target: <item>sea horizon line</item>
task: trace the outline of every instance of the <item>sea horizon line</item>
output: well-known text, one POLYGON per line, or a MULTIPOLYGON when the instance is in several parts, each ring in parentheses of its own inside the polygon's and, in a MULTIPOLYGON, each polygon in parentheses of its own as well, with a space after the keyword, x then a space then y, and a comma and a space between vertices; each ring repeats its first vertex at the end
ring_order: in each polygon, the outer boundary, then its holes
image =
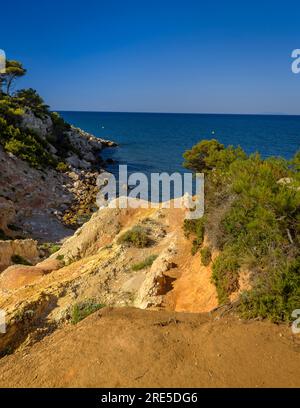
POLYGON ((146 114, 169 115, 203 115, 220 116, 218 115, 227 116, 279 116, 300 117, 300 114, 278 113, 226 113, 204 112, 166 112, 144 111, 118 111, 102 110, 104 111, 98 110, 83 110, 55 109, 51 109, 51 111, 55 112, 65 112, 88 113, 106 113, 129 114, 146 114))

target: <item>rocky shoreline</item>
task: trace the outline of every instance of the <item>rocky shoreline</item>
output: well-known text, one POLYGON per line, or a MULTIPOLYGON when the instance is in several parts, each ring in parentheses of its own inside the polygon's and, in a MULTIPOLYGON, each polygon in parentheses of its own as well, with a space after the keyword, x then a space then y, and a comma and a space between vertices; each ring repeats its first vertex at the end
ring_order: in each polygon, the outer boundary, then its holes
MULTIPOLYGON (((104 171, 105 164, 101 158, 101 151, 106 147, 118 146, 115 142, 98 138, 74 126, 70 126, 67 135, 70 145, 70 150, 62 168, 50 168, 42 169, 34 168, 25 161, 7 151, 0 145, 0 172, 1 176, 0 197, 0 241, 36 239, 37 243, 59 243, 65 238, 72 235, 76 229, 86 222, 97 209, 96 204, 96 198, 97 190, 96 181, 99 174, 104 171)), ((48 149, 56 160, 60 161, 57 150, 49 141, 48 135, 51 134, 51 117, 40 119, 27 109, 22 121, 22 126, 34 130, 48 145, 48 149)))

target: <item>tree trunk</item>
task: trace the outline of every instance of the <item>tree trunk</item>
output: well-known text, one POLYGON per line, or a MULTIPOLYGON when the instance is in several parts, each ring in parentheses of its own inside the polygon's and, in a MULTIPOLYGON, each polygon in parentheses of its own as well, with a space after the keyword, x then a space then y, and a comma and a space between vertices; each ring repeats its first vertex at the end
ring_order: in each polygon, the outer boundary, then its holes
POLYGON ((7 85, 6 89, 7 95, 10 95, 10 88, 12 84, 13 78, 12 76, 11 78, 7 80, 7 85))

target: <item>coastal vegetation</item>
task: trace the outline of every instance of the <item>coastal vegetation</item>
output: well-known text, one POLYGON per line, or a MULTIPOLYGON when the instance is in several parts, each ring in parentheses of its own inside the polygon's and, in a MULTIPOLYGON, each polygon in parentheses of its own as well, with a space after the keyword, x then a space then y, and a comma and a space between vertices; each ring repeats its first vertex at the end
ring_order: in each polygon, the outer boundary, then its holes
POLYGON ((89 299, 82 302, 79 302, 74 305, 71 311, 71 323, 75 325, 85 318, 91 314, 104 307, 106 306, 103 304, 98 303, 95 299, 89 299))
POLYGON ((19 61, 7 61, 6 73, 0 74, 0 143, 6 151, 15 155, 28 162, 32 167, 39 168, 51 167, 56 168, 60 171, 66 170, 67 166, 65 162, 68 153, 75 152, 67 134, 71 127, 55 112, 50 112, 49 108, 44 102, 37 92, 31 88, 18 90, 11 95, 11 87, 19 77, 25 75, 26 70, 19 61), (43 139, 37 132, 23 124, 23 117, 29 114, 33 114, 35 118, 39 119, 43 121, 51 120, 51 129, 43 139), (51 150, 55 150, 55 156, 51 150))
MULTIPOLYGON (((300 302, 300 151, 289 161, 278 157, 263 158, 257 153, 248 155, 239 147, 230 146, 226 147, 216 140, 203 140, 184 154, 185 167, 196 172, 203 172, 206 178, 205 199, 205 216, 198 220, 185 221, 184 228, 187 235, 193 235, 193 252, 200 248, 205 234, 210 245, 218 254, 212 264, 212 279, 216 287, 220 304, 228 302, 234 293, 239 292, 238 308, 241 314, 246 318, 262 317, 276 321, 289 320, 293 310, 299 308, 300 302), (248 288, 241 287, 240 278, 243 271, 248 277, 248 288)), ((210 258, 208 251, 204 247, 201 251, 202 263, 207 264, 210 258)))
POLYGON ((19 255, 15 254, 16 255, 12 255, 11 260, 13 264, 26 265, 28 266, 33 265, 23 257, 19 255))
POLYGON ((198 218, 200 219, 196 219, 188 220, 190 219, 185 219, 183 229, 184 227, 184 232, 186 237, 188 238, 192 236, 193 237, 192 244, 192 254, 194 255, 197 253, 201 246, 203 242, 204 236, 204 218, 198 218))
POLYGON ((150 256, 146 258, 142 261, 138 263, 134 264, 133 264, 131 269, 134 271, 138 271, 148 267, 151 266, 157 257, 159 255, 150 255, 150 256))
MULTIPOLYGON (((45 217, 40 219, 42 224, 52 222, 54 217, 64 226, 74 229, 86 222, 97 209, 95 202, 98 189, 96 183, 99 172, 104 163, 100 156, 100 152, 104 147, 117 145, 113 142, 101 139, 69 124, 57 113, 50 111, 49 107, 33 88, 16 90, 16 80, 27 72, 20 62, 6 61, 6 73, 0 72, 0 156, 1 162, 0 171, 3 175, 0 196, 1 205, 3 209, 0 213, 0 238, 18 238, 24 234, 15 234, 6 221, 18 215, 17 223, 20 230, 24 230, 24 225, 28 223, 28 219, 34 219, 33 212, 45 211, 51 218, 45 217), (23 198, 30 211, 24 209, 23 198), (48 190, 52 192, 48 197, 48 190)), ((30 235, 44 242, 42 231, 51 231, 51 235, 47 236, 47 240, 56 242, 60 235, 55 228, 51 229, 48 225, 43 229, 34 220, 29 227, 30 235)))
POLYGON ((21 77, 25 75, 26 71, 26 70, 23 66, 19 61, 11 60, 6 60, 6 68, 5 73, 1 73, 0 76, 0 95, 2 92, 2 87, 5 87, 5 89, 8 96, 10 93, 11 88, 16 79, 21 77))
POLYGON ((133 246, 139 248, 143 248, 149 246, 151 241, 150 240, 148 232, 146 228, 138 225, 136 226, 135 226, 130 230, 121 235, 118 239, 118 244, 125 244, 133 246))
MULTIPOLYGON (((292 310, 299 308, 300 302, 300 150, 291 161, 278 157, 263 158, 257 153, 249 155, 240 147, 226 146, 214 139, 201 141, 191 149, 184 153, 185 167, 194 172, 201 172, 205 174, 205 216, 195 220, 185 220, 183 227, 185 235, 192 240, 192 255, 199 253, 202 266, 212 266, 212 279, 217 291, 219 303, 224 304, 238 298, 237 305, 242 316, 249 318, 255 317, 268 318, 274 321, 290 320, 292 310), (247 285, 242 285, 241 276, 247 276, 247 285)), ((70 167, 67 160, 71 158, 75 168, 73 154, 78 161, 91 155, 82 155, 80 144, 72 144, 68 134, 72 128, 56 113, 51 111, 44 101, 34 89, 22 89, 12 93, 12 89, 17 79, 26 74, 26 69, 17 61, 8 61, 6 73, 0 75, 0 143, 5 151, 11 153, 29 163, 34 168, 43 169, 50 167, 64 174, 70 167), (48 128, 44 135, 23 124, 25 119, 32 116, 48 128)), ((136 225, 118 237, 117 243, 138 248, 144 248, 152 245, 148 229, 140 225, 136 225)), ((87 221, 94 208, 86 214, 86 203, 80 209, 78 205, 71 215, 76 214, 76 219, 65 223, 77 226, 87 221)), ((77 305, 73 312, 75 322, 98 305, 93 303, 77 305)), ((131 270, 138 271, 151 266, 157 255, 151 255, 142 261, 132 265, 131 270)), ((89 179, 94 178, 87 190, 93 201, 96 193, 95 175, 89 175, 89 179)), ((49 244, 44 251, 50 255, 58 251, 61 246, 49 244)), ((11 261, 18 264, 26 264, 26 260, 14 255, 11 261)), ((73 173, 74 183, 80 184, 83 177, 73 173)), ((7 239, 6 233, 1 228, 0 239, 7 239)), ((63 260, 63 255, 58 255, 58 260, 63 260)))
POLYGON ((211 251, 209 247, 203 247, 202 249, 201 247, 200 253, 201 257, 201 261, 204 266, 208 266, 210 264, 212 257, 211 251))

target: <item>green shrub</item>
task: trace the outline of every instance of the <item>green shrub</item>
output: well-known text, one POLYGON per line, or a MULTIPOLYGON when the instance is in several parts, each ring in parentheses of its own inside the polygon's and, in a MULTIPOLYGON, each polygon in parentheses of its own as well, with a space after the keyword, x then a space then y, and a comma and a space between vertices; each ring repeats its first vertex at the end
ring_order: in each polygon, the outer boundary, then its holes
POLYGON ((11 258, 12 263, 17 264, 31 266, 33 265, 27 260, 21 256, 16 254, 14 255, 12 255, 11 258))
POLYGON ((58 156, 64 159, 69 156, 70 151, 78 155, 78 157, 82 158, 82 155, 80 151, 73 147, 71 143, 69 138, 68 131, 70 131, 71 127, 57 112, 51 112, 50 116, 52 121, 52 133, 47 135, 47 140, 56 148, 58 156))
POLYGON ((32 132, 25 132, 15 129, 10 131, 8 126, 9 133, 11 132, 10 139, 4 143, 4 149, 7 151, 12 153, 17 156, 26 161, 33 167, 37 167, 54 166, 56 162, 49 152, 46 149, 45 142, 32 132))
POLYGON ((61 247, 61 245, 57 244, 51 244, 49 248, 50 255, 51 254, 53 254, 57 252, 61 247))
POLYGON ((258 316, 264 318, 268 318, 274 322, 285 321, 291 321, 291 311, 299 308, 300 300, 300 258, 290 261, 284 261, 278 270, 276 269, 268 273, 273 276, 268 279, 261 276, 253 290, 242 293, 241 298, 241 304, 239 308, 242 316, 246 318, 254 318, 258 316))
POLYGON ((106 306, 97 302, 93 299, 89 299, 79 303, 75 304, 71 310, 71 322, 72 324, 76 324, 87 317, 88 316, 98 310, 106 306))
POLYGON ((69 166, 64 162, 59 162, 56 167, 57 170, 64 173, 65 171, 66 173, 69 169, 69 166))
POLYGON ((140 248, 146 247, 150 245, 151 241, 148 235, 148 231, 146 228, 139 226, 135 226, 130 230, 121 235, 118 239, 118 244, 127 244, 140 248))
POLYGON ((0 115, 2 119, 6 121, 8 125, 18 126, 21 122, 21 117, 25 110, 21 108, 14 98, 7 96, 6 96, 1 99, 0 100, 0 115))
POLYGON ((185 160, 183 164, 186 168, 190 169, 196 172, 202 172, 207 173, 211 171, 216 169, 220 170, 225 171, 229 168, 230 164, 237 160, 246 158, 246 155, 240 147, 236 148, 229 146, 226 149, 223 144, 219 143, 217 140, 213 139, 211 140, 203 140, 184 153, 183 156, 185 160))
POLYGON ((32 167, 39 168, 54 167, 59 171, 64 172, 68 170, 67 166, 64 162, 65 158, 72 152, 82 158, 82 153, 72 145, 68 133, 72 127, 62 119, 58 113, 49 111, 49 108, 35 90, 30 88, 17 91, 14 96, 6 95, 0 92, 0 143, 6 151, 10 152, 28 162, 32 167), (22 117, 27 111, 31 111, 37 118, 43 119, 51 117, 52 123, 52 131, 47 133, 46 140, 42 139, 33 131, 22 126, 22 117), (51 153, 50 144, 56 148, 56 155, 60 158, 59 163, 51 153))
POLYGON ((57 252, 61 247, 61 245, 60 244, 50 243, 44 243, 39 246, 39 249, 44 251, 48 254, 46 255, 49 256, 57 252))
POLYGON ((139 263, 132 265, 132 270, 137 271, 141 270, 147 267, 151 266, 157 257, 159 255, 150 255, 150 256, 146 258, 146 259, 139 263))
MULTIPOLYGON (((56 168, 58 166, 58 171, 65 171, 68 169, 62 164, 58 164, 57 161, 51 153, 49 143, 55 146, 58 156, 62 158, 61 163, 67 157, 70 151, 76 151, 71 144, 67 133, 71 128, 57 113, 50 113, 47 105, 45 105, 41 97, 32 89, 18 91, 14 96, 2 95, 0 98, 0 143, 6 151, 10 152, 26 161, 33 167, 39 168, 52 167, 56 168), (52 134, 47 134, 46 140, 42 139, 32 130, 22 127, 22 116, 29 108, 35 116, 42 119, 50 115, 53 123, 52 130, 52 134)), ((81 152, 76 152, 80 157, 81 152)))
POLYGON ((35 90, 31 88, 27 89, 22 89, 16 92, 15 97, 16 101, 20 104, 25 107, 29 107, 36 117, 42 119, 47 115, 49 114, 49 106, 45 104, 43 100, 36 90, 35 90))
POLYGON ((70 124, 69 124, 66 122, 64 120, 57 112, 51 112, 50 115, 53 125, 54 131, 57 133, 62 133, 66 131, 69 131, 71 128, 70 124))
POLYGON ((211 255, 212 257, 211 251, 209 247, 204 247, 200 250, 201 260, 201 261, 204 266, 208 266, 210 264, 211 260, 211 255))
POLYGON ((197 238, 192 241, 191 255, 192 253, 193 257, 199 250, 199 249, 201 246, 203 242, 203 238, 201 239, 202 238, 197 238))
MULTIPOLYGON (((243 316, 269 318, 276 321, 289 319, 293 308, 300 305, 299 292, 299 270, 300 246, 300 178, 299 153, 289 162, 281 158, 262 159, 258 153, 247 156, 240 148, 226 147, 213 140, 200 142, 185 154, 185 166, 195 171, 204 171, 206 175, 205 188, 205 210, 204 229, 210 242, 214 243, 220 254, 214 262, 212 279, 216 286, 220 304, 226 302, 231 293, 239 289, 238 282, 241 267, 249 271, 253 279, 253 288, 242 295, 240 310, 243 316)), ((192 249, 196 252, 201 236, 195 233, 196 221, 184 225, 187 236, 193 233, 195 241, 192 249)))
POLYGON ((212 269, 212 279, 216 287, 219 301, 221 304, 227 302, 230 294, 234 292, 238 289, 238 285, 239 269, 240 265, 239 263, 238 256, 228 250, 222 252, 216 259, 213 264, 212 269))
POLYGON ((186 219, 184 221, 184 225, 183 227, 185 235, 188 238, 192 235, 194 238, 192 242, 192 247, 191 251, 192 255, 195 255, 199 249, 203 242, 205 229, 204 228, 205 223, 204 218, 201 218, 197 219, 190 219, 192 220, 186 219))

